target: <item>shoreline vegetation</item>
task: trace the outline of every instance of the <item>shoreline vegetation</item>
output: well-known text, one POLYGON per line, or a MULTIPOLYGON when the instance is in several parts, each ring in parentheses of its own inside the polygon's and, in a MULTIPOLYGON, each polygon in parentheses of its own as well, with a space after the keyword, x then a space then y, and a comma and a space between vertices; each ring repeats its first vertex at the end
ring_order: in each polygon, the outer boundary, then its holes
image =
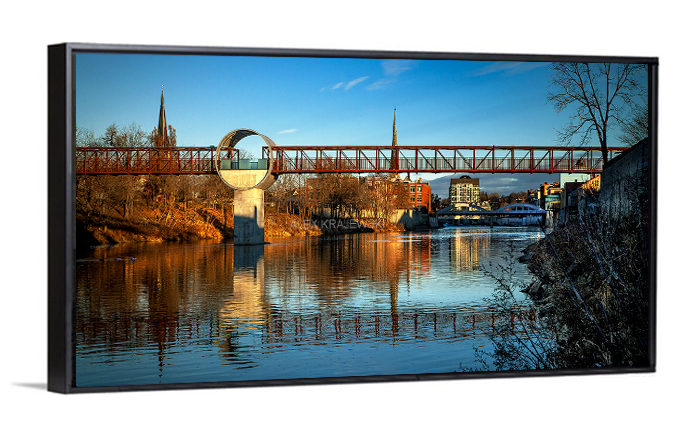
MULTIPOLYGON (((127 218, 115 211, 111 213, 102 213, 79 206, 76 217, 77 239, 79 244, 90 246, 124 243, 177 241, 220 240, 233 238, 234 217, 231 207, 213 206, 195 203, 177 203, 171 206, 159 205, 134 207, 127 218)), ((303 221, 299 215, 284 212, 278 213, 273 212, 265 215, 265 237, 313 236, 381 232, 400 232, 406 230, 402 225, 385 222, 358 221, 351 219, 320 218, 303 221)))
MULTIPOLYGON (((79 176, 76 182, 76 225, 77 243, 82 247, 131 242, 149 242, 215 240, 231 239, 234 235, 234 192, 216 176, 163 176, 147 175, 131 176, 98 175, 94 176, 79 176)), ((406 198, 372 190, 358 181, 344 175, 316 178, 314 190, 307 186, 305 177, 282 177, 265 193, 265 237, 333 235, 353 233, 406 231, 404 226, 388 220, 397 209, 407 209, 406 198)))
POLYGON ((507 314, 519 310, 514 294, 519 291, 527 294, 534 303, 534 315, 528 319, 518 319, 519 326, 530 338, 529 342, 520 341, 513 333, 513 323, 494 328, 491 338, 497 349, 490 355, 497 370, 528 369, 568 369, 600 367, 649 367, 648 347, 650 338, 649 299, 649 288, 646 274, 648 259, 646 243, 648 226, 646 219, 635 215, 621 215, 604 211, 590 214, 580 214, 576 219, 548 232, 545 237, 523 249, 517 261, 525 264, 534 277, 530 283, 515 282, 505 274, 490 274, 499 283, 499 287, 491 301, 497 311, 507 314))
MULTIPOLYGON (((233 239, 234 230, 233 191, 216 176, 121 176, 79 176, 76 183, 76 235, 78 246, 85 247, 118 243, 211 240, 233 239)), ((392 224, 385 220, 377 221, 351 220, 359 214, 358 203, 367 201, 359 198, 353 199, 335 184, 350 182, 337 177, 324 179, 328 189, 317 196, 318 200, 303 196, 308 189, 291 178, 280 179, 266 194, 265 237, 311 236, 366 232, 404 231, 403 225, 392 224), (319 203, 332 206, 330 218, 318 216, 313 208, 319 203)), ((391 203, 375 203, 377 217, 388 218, 390 211, 396 208, 391 197, 386 197, 391 203)))
POLYGON ((625 157, 619 157, 604 171, 599 189, 580 194, 577 203, 566 207, 565 215, 536 243, 525 248, 520 256, 515 253, 513 259, 526 264, 533 277, 529 284, 512 278, 512 265, 483 271, 498 283, 493 296, 487 300, 503 320, 495 325, 490 335, 495 351, 487 353, 476 349, 486 370, 575 369, 605 367, 632 367, 644 369, 654 368, 652 348, 654 338, 652 324, 650 258, 651 216, 646 144, 641 142, 625 157), (526 293, 533 305, 531 314, 523 316, 531 308, 520 303, 516 295, 519 291, 526 293))

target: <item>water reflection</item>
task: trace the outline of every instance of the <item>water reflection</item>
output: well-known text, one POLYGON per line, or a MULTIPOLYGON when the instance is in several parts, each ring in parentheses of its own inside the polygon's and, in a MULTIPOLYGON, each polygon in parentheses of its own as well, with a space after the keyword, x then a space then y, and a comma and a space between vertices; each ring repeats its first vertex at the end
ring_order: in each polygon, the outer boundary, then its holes
POLYGON ((489 230, 476 228, 476 229, 455 228, 454 238, 450 240, 450 263, 451 267, 454 272, 465 272, 474 271, 479 269, 479 253, 489 246, 491 234, 489 230))
POLYGON ((77 263, 76 343, 78 385, 98 385, 304 377, 357 374, 362 375, 454 371, 465 358, 465 345, 481 338, 494 319, 483 299, 494 287, 478 269, 481 263, 501 256, 502 248, 514 242, 522 247, 539 236, 535 233, 479 231, 465 229, 394 235, 362 234, 330 238, 273 239, 269 245, 236 247, 226 243, 206 242, 194 244, 133 244, 95 249, 77 263), (391 363, 375 355, 391 350, 391 363), (334 352, 332 348, 346 346, 352 355, 334 352), (454 348, 454 343, 462 343, 453 354, 445 354, 445 348, 454 348))

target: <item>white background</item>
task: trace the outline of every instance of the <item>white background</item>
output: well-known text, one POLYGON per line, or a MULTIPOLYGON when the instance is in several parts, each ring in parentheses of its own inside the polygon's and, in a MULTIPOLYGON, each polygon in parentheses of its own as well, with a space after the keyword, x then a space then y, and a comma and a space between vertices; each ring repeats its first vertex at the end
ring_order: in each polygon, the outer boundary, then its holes
POLYGON ((396 425, 488 424, 493 425, 688 425, 697 422, 697 287, 697 220, 689 213, 683 220, 677 212, 697 207, 699 90, 697 13, 688 1, 512 1, 478 2, 477 6, 445 1, 401 2, 360 1, 332 3, 305 1, 279 2, 170 2, 157 6, 141 1, 94 1, 8 2, 2 12, 0 165, 2 170, 0 283, 3 288, 0 316, 2 394, 0 416, 4 425, 206 425, 396 425), (460 52, 656 56, 660 58, 660 167, 659 192, 658 369, 656 374, 426 382, 409 383, 117 393, 64 396, 46 392, 46 213, 47 207, 46 144, 47 45, 64 42, 214 46, 444 51, 460 52))

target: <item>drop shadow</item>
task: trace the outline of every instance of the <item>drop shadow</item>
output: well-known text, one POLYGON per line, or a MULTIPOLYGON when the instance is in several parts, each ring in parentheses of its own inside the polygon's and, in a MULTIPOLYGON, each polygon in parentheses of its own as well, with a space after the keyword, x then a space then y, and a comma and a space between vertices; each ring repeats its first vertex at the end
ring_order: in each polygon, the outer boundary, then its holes
POLYGON ((15 386, 29 388, 45 391, 47 390, 47 384, 42 382, 38 382, 36 383, 14 383, 13 385, 15 386))

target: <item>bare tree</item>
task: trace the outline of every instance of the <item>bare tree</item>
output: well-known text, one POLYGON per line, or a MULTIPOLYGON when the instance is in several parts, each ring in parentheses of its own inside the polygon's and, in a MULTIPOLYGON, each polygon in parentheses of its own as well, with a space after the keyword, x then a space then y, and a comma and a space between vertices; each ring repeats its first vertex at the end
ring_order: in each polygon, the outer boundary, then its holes
POLYGON ((172 125, 168 125, 168 135, 160 135, 157 127, 154 127, 150 135, 148 135, 146 139, 147 143, 154 147, 177 147, 177 140, 176 129, 172 125))
MULTIPOLYGON (((148 140, 146 132, 142 130, 141 126, 134 123, 128 125, 119 127, 115 124, 111 124, 106 128, 105 132, 101 138, 102 145, 116 147, 124 147, 143 146, 147 144, 148 140)), ((85 136, 86 131, 82 131, 83 135, 77 133, 76 137, 81 136, 85 136)))
POLYGON ((487 201, 488 201, 490 206, 492 210, 494 210, 498 209, 501 205, 501 197, 499 193, 493 192, 495 193, 490 193, 489 192, 487 201))
POLYGON ((107 127, 104 134, 101 139, 103 145, 116 147, 117 146, 122 146, 123 138, 119 134, 119 130, 114 123, 107 127))
POLYGON ((266 193, 266 198, 273 204, 278 212, 288 214, 293 213, 295 197, 299 188, 296 177, 288 175, 283 175, 278 178, 266 193))
POLYGON ((143 146, 147 144, 147 136, 146 132, 142 129, 141 125, 137 125, 136 123, 132 123, 129 125, 123 126, 118 130, 124 140, 126 146, 134 147, 137 146, 143 146))
POLYGON ((625 122, 621 127, 623 132, 622 136, 620 138, 621 142, 628 145, 633 145, 647 137, 649 132, 649 124, 648 117, 649 119, 648 98, 642 103, 636 105, 632 113, 630 120, 625 122))
POLYGON ((80 147, 96 147, 101 145, 100 138, 96 136, 94 130, 78 126, 76 129, 76 145, 80 147))
POLYGON ((296 200, 297 205, 299 210, 299 214, 303 221, 311 217, 312 212, 317 206, 313 189, 309 188, 308 179, 312 176, 305 174, 297 174, 298 182, 298 186, 296 200))
POLYGON ((169 146, 172 147, 176 147, 177 145, 177 139, 176 130, 172 125, 168 125, 168 131, 169 135, 168 136, 169 146))
POLYGON ((556 62, 551 65, 552 74, 547 102, 552 103, 558 113, 573 107, 574 111, 564 129, 558 132, 560 143, 570 144, 575 136, 580 135, 582 144, 588 143, 593 132, 597 137, 602 150, 604 165, 608 160, 608 131, 612 128, 623 124, 638 98, 644 91, 638 76, 647 67, 644 65, 626 64, 556 62))
POLYGON ((89 177, 84 177, 78 181, 77 192, 77 199, 81 199, 87 208, 103 214, 107 214, 110 208, 123 217, 127 219, 131 217, 136 199, 140 193, 141 185, 138 177, 132 176, 93 176, 89 177))

